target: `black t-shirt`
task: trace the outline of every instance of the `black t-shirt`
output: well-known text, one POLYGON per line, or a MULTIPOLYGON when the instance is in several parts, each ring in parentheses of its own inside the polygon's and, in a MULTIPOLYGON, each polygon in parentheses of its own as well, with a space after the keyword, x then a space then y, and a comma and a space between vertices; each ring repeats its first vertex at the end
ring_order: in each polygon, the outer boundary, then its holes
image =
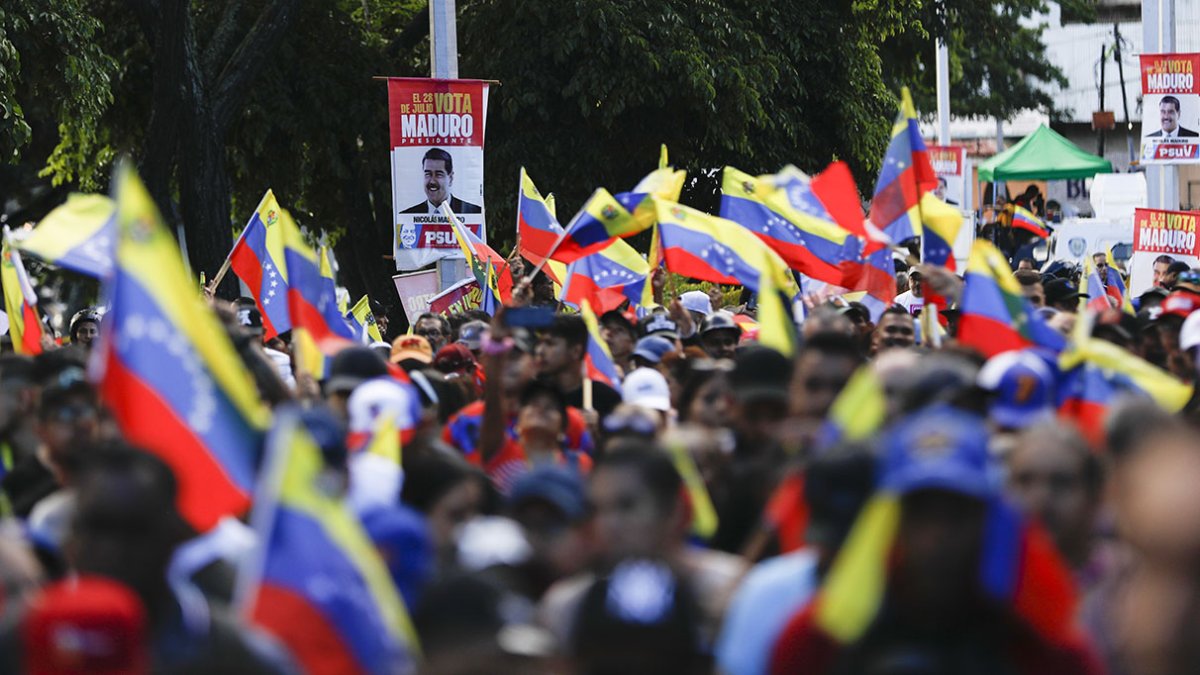
MULTIPOLYGON (((615 389, 603 383, 592 381, 592 405, 602 420, 614 410, 622 401, 622 396, 615 389)), ((570 406, 583 409, 583 389, 581 385, 580 387, 565 393, 566 403, 570 406)))

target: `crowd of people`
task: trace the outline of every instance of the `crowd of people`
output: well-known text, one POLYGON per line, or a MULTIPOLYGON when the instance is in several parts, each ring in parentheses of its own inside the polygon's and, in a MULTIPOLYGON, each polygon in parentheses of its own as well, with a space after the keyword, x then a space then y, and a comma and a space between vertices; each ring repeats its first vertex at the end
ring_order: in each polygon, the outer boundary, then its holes
MULTIPOLYGON (((1200 451, 1195 404, 1171 415, 1144 397, 1111 400, 1102 428, 1081 428, 1057 415, 1056 376, 1036 350, 1009 351, 987 359, 957 343, 952 309, 943 340, 923 339, 919 319, 929 287, 953 299, 962 281, 947 271, 897 263, 897 302, 874 321, 866 306, 839 298, 808 303, 792 356, 756 343, 754 298, 718 287, 663 298, 650 310, 617 309, 599 316, 600 333, 621 376, 615 387, 587 377, 589 330, 582 316, 557 305, 549 282, 518 287, 512 306, 447 316, 422 314, 406 332, 377 321, 385 340, 339 351, 321 381, 294 369, 287 335, 263 343, 263 320, 252 299, 210 301, 268 406, 299 405, 333 481, 321 488, 350 499, 372 476, 351 470, 355 451, 381 410, 397 411, 403 450, 400 498, 355 509, 408 608, 419 641, 421 673, 470 673, 1105 673, 1153 675, 1193 671, 1200 646, 1200 451), (872 414, 866 398, 850 399, 848 384, 865 372, 879 382, 881 424, 860 434, 845 431, 872 414), (1014 532, 1021 541, 1005 559, 993 543, 1014 532), (1011 577, 1012 593, 995 593, 996 575, 1011 577), (394 366, 404 370, 413 387, 395 387, 394 366)), ((297 672, 286 641, 253 626, 234 604, 239 568, 255 548, 255 531, 231 517, 209 532, 192 531, 176 508, 178 479, 161 459, 126 444, 87 373, 87 358, 104 317, 89 308, 74 315, 62 345, 34 357, 0 354, 0 443, 4 520, 0 535, 0 671, 39 673, 118 672, 255 673, 297 672)), ((1110 306, 1093 317, 1092 334, 1192 384, 1200 330, 1200 272, 1165 258, 1155 264, 1154 288, 1137 298, 1134 315, 1110 306)), ((1078 266, 1013 260, 1015 278, 1040 317, 1067 336, 1083 320, 1078 266)))

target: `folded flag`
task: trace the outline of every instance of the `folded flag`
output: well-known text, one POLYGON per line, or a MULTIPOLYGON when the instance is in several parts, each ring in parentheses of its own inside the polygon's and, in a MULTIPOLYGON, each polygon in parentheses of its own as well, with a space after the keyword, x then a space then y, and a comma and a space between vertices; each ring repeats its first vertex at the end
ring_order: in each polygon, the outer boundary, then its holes
POLYGON ((258 536, 259 548, 240 569, 235 603, 249 620, 276 636, 293 654, 304 671, 315 675, 350 673, 414 673, 418 647, 405 606, 385 566, 356 517, 339 498, 322 487, 323 466, 320 451, 293 408, 282 411, 268 441, 267 467, 257 489, 251 523, 258 536))
POLYGON ((809 178, 791 166, 775 176, 754 177, 727 166, 723 173, 720 216, 738 223, 756 235, 781 256, 791 269, 829 284, 849 287, 858 279, 861 241, 834 222, 833 217, 813 192, 809 178))
POLYGON ((585 359, 586 375, 587 379, 605 384, 617 391, 621 391, 619 374, 608 346, 601 334, 597 318, 589 303, 585 299, 580 306, 581 315, 588 330, 589 337, 585 359))
POLYGON ((668 270, 684 276, 721 284, 743 285, 757 292, 762 272, 772 274, 777 287, 790 297, 794 297, 799 289, 782 258, 759 238, 737 223, 671 202, 656 200, 659 239, 663 256, 668 270))
POLYGON ((1030 211, 1018 205, 1014 205, 1014 210, 1012 218, 1012 227, 1022 229, 1031 232, 1042 238, 1047 238, 1049 233, 1044 222, 1030 211))
POLYGON ((179 481, 178 508, 186 520, 199 531, 205 531, 225 515, 241 515, 250 503, 256 462, 270 417, 228 335, 201 296, 172 235, 162 223, 158 211, 130 163, 122 162, 113 181, 116 210, 114 271, 103 283, 103 295, 110 308, 101 325, 99 341, 92 355, 92 377, 98 381, 99 392, 128 441, 157 455, 171 468, 179 481))
POLYGON ((922 263, 940 265, 952 271, 956 270, 956 262, 953 255, 953 246, 963 223, 962 214, 958 209, 947 204, 928 191, 921 197, 920 206, 923 230, 922 239, 922 263))
POLYGON ((568 266, 563 285, 562 302, 578 307, 586 300, 599 315, 615 309, 627 300, 634 305, 641 304, 649 270, 648 264, 634 248, 625 241, 617 239, 600 251, 576 260, 568 266))
POLYGON ((44 217, 30 235, 15 245, 20 249, 56 266, 99 279, 107 277, 113 271, 112 251, 115 221, 115 204, 108 196, 93 194, 70 194, 64 204, 54 209, 44 217))
POLYGON ((1003 254, 988 241, 980 239, 972 247, 966 272, 963 293, 959 306, 960 312, 958 339, 962 344, 978 349, 987 358, 1003 352, 1037 346, 1046 348, 1056 353, 1061 352, 1065 344, 1065 339, 1035 314, 1032 306, 1024 296, 1003 254))
POLYGON ((262 315, 265 340, 269 340, 279 334, 291 330, 292 326, 289 312, 287 267, 284 258, 284 213, 270 189, 264 195, 235 244, 229 256, 230 268, 246 284, 262 315))
POLYGON ((936 187, 937 181, 918 124, 916 112, 908 88, 902 88, 900 108, 877 181, 868 217, 870 222, 892 242, 898 244, 905 240, 922 234, 921 201, 922 195, 936 187))
POLYGON ((0 283, 3 287, 5 312, 8 319, 8 330, 15 353, 27 355, 37 355, 42 353, 42 341, 44 329, 37 311, 37 296, 23 264, 19 251, 10 243, 9 230, 5 226, 0 264, 0 283))

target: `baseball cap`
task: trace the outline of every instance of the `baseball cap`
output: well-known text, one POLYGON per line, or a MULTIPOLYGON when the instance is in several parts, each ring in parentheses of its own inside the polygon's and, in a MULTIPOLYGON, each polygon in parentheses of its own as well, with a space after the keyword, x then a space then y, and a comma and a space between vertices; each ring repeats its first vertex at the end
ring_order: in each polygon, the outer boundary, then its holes
POLYGON ((435 369, 443 373, 449 374, 467 369, 474 370, 475 358, 468 346, 460 342, 449 344, 441 348, 434 357, 432 362, 435 369))
POLYGON ((742 331, 741 326, 737 323, 733 314, 727 311, 721 310, 713 313, 706 317, 700 330, 701 335, 718 330, 731 330, 740 335, 742 331))
POLYGON ((347 401, 348 431, 351 439, 349 445, 355 446, 354 441, 358 435, 368 436, 375 429, 377 420, 382 413, 393 414, 393 420, 398 430, 411 429, 417 425, 421 412, 419 396, 414 388, 405 386, 389 376, 382 376, 364 382, 354 390, 347 401))
POLYGON ((237 306, 236 315, 239 325, 256 330, 262 330, 263 324, 261 312, 254 306, 237 306))
POLYGON ((1187 291, 1181 291, 1177 290, 1172 292, 1165 298, 1160 306, 1162 310, 1159 318, 1170 316, 1176 316, 1182 318, 1186 318, 1196 310, 1200 308, 1200 295, 1187 291))
POLYGON ((411 359, 429 365, 433 359, 433 353, 431 345, 425 337, 417 335, 405 335, 397 338, 393 341, 390 362, 395 363, 411 359))
POLYGON ((543 501, 555 507, 569 520, 574 522, 583 518, 587 512, 583 483, 578 472, 563 467, 548 465, 541 465, 522 475, 514 484, 508 500, 509 508, 514 510, 529 501, 543 501))
POLYGON ((483 335, 488 328, 487 324, 482 321, 477 320, 470 321, 462 325, 459 330, 459 337, 458 342, 466 346, 469 350, 474 351, 480 349, 483 335))
POLYGON ((1194 312, 1187 317, 1182 325, 1179 336, 1180 346, 1184 351, 1200 346, 1200 312, 1194 312))
POLYGON ((1012 351, 993 356, 981 370, 978 377, 979 386, 996 394, 987 413, 990 419, 1003 427, 1014 429, 1022 429, 1053 415, 1054 402, 1053 375, 1044 361, 1032 352, 1024 351, 1012 351))
POLYGON ((599 318, 599 322, 601 326, 613 324, 618 324, 622 328, 635 335, 637 334, 636 317, 621 311, 614 309, 603 313, 599 318))
POLYGON ((660 312, 655 312, 643 318, 640 323, 640 328, 642 336, 659 335, 672 339, 679 339, 679 334, 678 325, 667 314, 660 312))
POLYGON ((925 409, 901 421, 885 434, 881 489, 901 494, 927 489, 942 489, 981 499, 994 495, 997 489, 989 475, 988 435, 979 417, 943 405, 925 409))
POLYGON ((683 293, 680 297, 680 302, 685 309, 702 314, 706 316, 712 313, 711 299, 705 292, 698 290, 694 290, 683 293))
POLYGON ((657 335, 651 335, 638 340, 632 355, 642 358, 652 363, 660 363, 663 357, 668 353, 674 350, 675 346, 673 342, 664 337, 657 335))
POLYGON ((1076 286, 1066 279, 1056 278, 1044 283, 1043 287, 1047 303, 1056 303, 1073 300, 1083 296, 1078 290, 1076 286))
POLYGON ((734 360, 735 364, 730 379, 734 397, 743 402, 749 402, 757 400, 787 400, 789 396, 789 387, 794 367, 793 361, 776 350, 758 345, 750 345, 739 349, 734 360))
POLYGON ((26 672, 32 675, 87 673, 98 675, 129 675, 149 673, 145 611, 139 598, 132 590, 113 580, 95 576, 83 576, 48 585, 35 596, 22 623, 21 634, 26 672))
POLYGON ((325 384, 326 392, 349 391, 368 380, 388 373, 387 365, 376 351, 366 346, 351 346, 339 351, 330 362, 329 374, 325 384))
POLYGON ((670 391, 669 386, 664 376, 656 370, 648 368, 638 368, 629 373, 621 383, 624 402, 629 404, 666 412, 671 409, 670 391))
POLYGON ((1189 269, 1179 273, 1173 288, 1176 290, 1184 290, 1200 294, 1200 271, 1189 269))

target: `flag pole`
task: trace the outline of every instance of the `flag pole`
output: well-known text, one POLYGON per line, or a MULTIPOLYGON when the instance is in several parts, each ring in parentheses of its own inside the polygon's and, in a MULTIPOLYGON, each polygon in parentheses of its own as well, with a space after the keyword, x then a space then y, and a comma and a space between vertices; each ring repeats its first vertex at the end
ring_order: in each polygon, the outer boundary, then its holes
POLYGON ((581 365, 583 378, 582 385, 582 397, 583 409, 589 411, 594 410, 593 403, 593 385, 592 380, 588 377, 586 359, 581 365))

